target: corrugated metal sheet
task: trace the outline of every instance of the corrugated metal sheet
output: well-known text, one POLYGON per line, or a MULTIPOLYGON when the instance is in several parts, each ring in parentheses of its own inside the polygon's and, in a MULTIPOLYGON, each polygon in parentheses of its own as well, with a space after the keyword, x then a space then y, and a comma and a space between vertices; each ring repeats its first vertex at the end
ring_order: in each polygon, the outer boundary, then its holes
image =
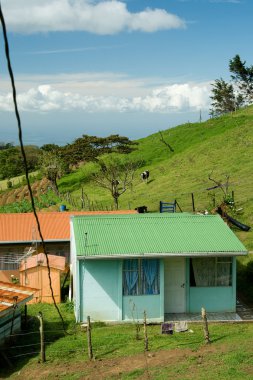
POLYGON ((159 254, 204 254, 208 253, 213 254, 246 254, 247 250, 235 235, 219 216, 215 215, 197 215, 180 213, 176 214, 159 214, 116 215, 110 215, 98 217, 94 216, 76 216, 72 217, 77 251, 77 256, 84 256, 91 257, 95 256, 128 255, 159 254))
POLYGON ((1 317, 13 309, 13 305, 15 304, 17 299, 17 305, 23 304, 31 299, 32 299, 33 295, 36 291, 38 289, 34 289, 29 287, 22 286, 17 284, 13 284, 2 282, 0 282, 0 317, 1 317))
MULTIPOLYGON (((23 242, 41 241, 39 235, 37 228, 37 224, 33 213, 10 213, 8 214, 0 214, 0 244, 23 242)), ((121 211, 104 211, 82 212, 76 212, 72 211, 68 212, 39 212, 38 216, 41 226, 41 230, 45 241, 66 241, 70 240, 70 216, 75 215, 95 215, 117 213, 136 213, 136 211, 126 210, 121 211)))

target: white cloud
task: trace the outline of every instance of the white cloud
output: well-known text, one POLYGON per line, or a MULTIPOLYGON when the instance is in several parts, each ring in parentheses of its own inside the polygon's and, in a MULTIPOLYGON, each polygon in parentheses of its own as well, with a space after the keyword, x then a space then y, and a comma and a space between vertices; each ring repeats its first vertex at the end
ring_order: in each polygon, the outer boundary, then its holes
POLYGON ((147 8, 140 12, 136 13, 131 13, 123 1, 115 0, 92 1, 87 0, 2 0, 2 6, 8 27, 8 31, 19 32, 27 34, 40 32, 83 31, 102 35, 107 34, 115 34, 126 30, 131 31, 154 32, 159 30, 168 29, 185 28, 185 22, 176 15, 169 13, 165 10, 161 9, 153 9, 147 8))
MULTIPOLYGON (((79 91, 72 92, 54 88, 52 85, 40 85, 19 94, 17 98, 19 109, 23 111, 37 112, 64 111, 84 111, 88 113, 113 112, 117 113, 128 112, 166 113, 205 110, 209 108, 210 102, 210 83, 187 83, 183 84, 176 84, 161 86, 152 90, 143 89, 143 94, 139 96, 94 95, 85 94, 79 91)), ((12 98, 10 93, 0 94, 0 110, 5 111, 13 110, 12 98)), ((129 89, 126 85, 125 90, 129 94, 129 89)))

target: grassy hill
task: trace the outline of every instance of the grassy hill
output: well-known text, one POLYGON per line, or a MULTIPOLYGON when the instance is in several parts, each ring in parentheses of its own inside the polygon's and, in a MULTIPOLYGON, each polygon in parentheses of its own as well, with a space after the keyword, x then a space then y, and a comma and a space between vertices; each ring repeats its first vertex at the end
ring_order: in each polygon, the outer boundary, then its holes
MULTIPOLYGON (((201 123, 188 123, 162 132, 163 139, 173 147, 174 153, 161 141, 161 136, 159 132, 139 140, 138 149, 130 154, 131 159, 141 159, 146 163, 137 172, 133 182, 133 187, 119 198, 120 209, 133 208, 146 205, 151 213, 159 210, 159 201, 173 201, 175 198, 183 211, 192 211, 192 193, 194 197, 196 211, 212 210, 215 201, 218 205, 224 196, 220 189, 206 190, 216 184, 208 179, 209 175, 216 180, 225 183, 229 175, 229 192, 234 192, 235 198, 235 208, 228 213, 242 222, 252 226, 253 220, 252 168, 253 146, 253 108, 252 106, 235 113, 201 123), (148 184, 140 180, 140 173, 145 169, 151 171, 148 184)), ((90 175, 95 169, 94 164, 88 164, 81 167, 73 173, 59 180, 59 188, 62 193, 69 191, 77 201, 76 205, 80 205, 81 186, 94 208, 110 208, 113 203, 109 192, 94 185, 90 180, 90 175)), ((253 232, 243 232, 237 229, 236 233, 248 248, 253 251, 253 232)))
MULTIPOLYGON (((209 176, 224 184, 229 176, 229 193, 235 193, 235 206, 233 210, 229 210, 229 214, 249 226, 253 225, 252 165, 253 149, 253 106, 252 106, 228 115, 201 123, 188 123, 162 132, 163 140, 173 147, 174 153, 164 143, 159 132, 142 139, 138 140, 138 148, 128 156, 133 160, 141 160, 145 163, 136 173, 131 190, 126 191, 119 199, 119 209, 132 209, 144 205, 148 207, 148 211, 153 212, 159 211, 159 201, 172 201, 176 199, 182 211, 192 211, 192 196, 194 197, 195 209, 200 212, 213 209, 215 204, 220 204, 223 198, 222 189, 206 190, 216 184, 209 180, 209 176), (142 181, 139 174, 146 169, 150 171, 150 177, 148 183, 142 181)), ((55 204, 54 208, 58 211, 60 202, 65 203, 69 209, 81 209, 81 190, 84 194, 85 208, 98 209, 112 209, 113 201, 108 190, 97 187, 91 179, 91 174, 97 169, 95 163, 88 163, 70 174, 63 177, 59 182, 59 191, 66 196, 60 200, 47 193, 47 204, 55 204)), ((235 229, 236 233, 249 250, 253 250, 253 228, 248 233, 235 229)), ((18 188, 1 193, 0 205, 4 205, 6 199, 14 202, 17 198, 18 188)), ((15 210, 19 209, 18 204, 15 210)))

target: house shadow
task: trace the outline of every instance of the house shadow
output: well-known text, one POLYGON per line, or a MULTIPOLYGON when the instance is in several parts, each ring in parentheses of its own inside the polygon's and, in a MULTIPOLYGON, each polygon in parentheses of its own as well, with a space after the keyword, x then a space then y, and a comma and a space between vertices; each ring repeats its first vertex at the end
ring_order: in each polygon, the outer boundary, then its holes
MULTIPOLYGON (((40 350, 41 346, 40 325, 38 318, 32 315, 25 324, 22 318, 22 329, 18 332, 14 334, 7 340, 5 345, 0 350, 0 379, 8 379, 16 372, 21 371, 24 366, 26 366, 31 359, 38 358, 38 363, 41 363, 40 350)), ((44 338, 46 351, 51 344, 65 336, 66 332, 61 321, 49 321, 44 321, 44 338)), ((66 322, 65 328, 67 329, 71 328, 70 323, 66 322)))

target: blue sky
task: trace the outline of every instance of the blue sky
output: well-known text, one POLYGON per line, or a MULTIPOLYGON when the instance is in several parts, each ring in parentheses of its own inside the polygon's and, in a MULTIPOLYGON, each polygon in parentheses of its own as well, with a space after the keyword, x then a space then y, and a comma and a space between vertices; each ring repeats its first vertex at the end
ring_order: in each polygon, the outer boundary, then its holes
MULTIPOLYGON (((253 65, 253 54, 251 48, 253 4, 252 0, 131 0, 124 1, 61 0, 2 0, 1 3, 7 26, 12 62, 15 77, 25 142, 39 145, 50 142, 65 144, 84 134, 103 136, 116 133, 136 139, 167 128, 190 121, 199 121, 200 109, 203 118, 207 118, 210 105, 210 88, 215 79, 222 77, 226 80, 230 79, 228 68, 229 60, 237 54, 249 65, 253 65)), ((10 93, 10 87, 1 35, 0 42, 0 140, 17 142, 17 130, 10 93)))

